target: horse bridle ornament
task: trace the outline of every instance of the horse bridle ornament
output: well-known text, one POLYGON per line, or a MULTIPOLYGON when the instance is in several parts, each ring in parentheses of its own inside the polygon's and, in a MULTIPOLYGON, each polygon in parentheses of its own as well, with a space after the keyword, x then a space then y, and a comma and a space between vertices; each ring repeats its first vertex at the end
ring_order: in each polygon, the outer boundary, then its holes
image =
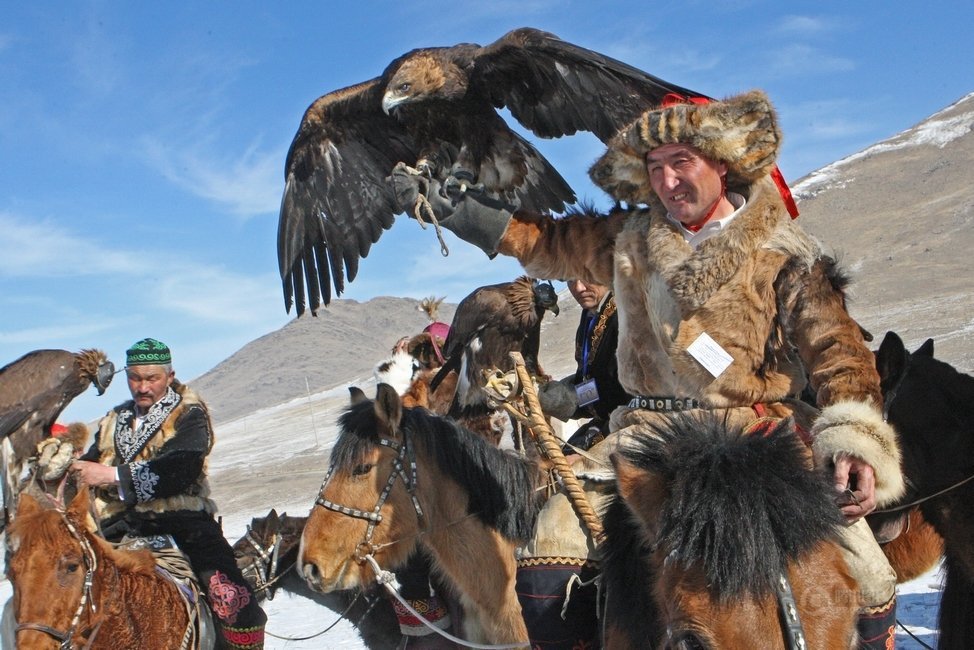
MULTIPOLYGON (((77 529, 62 510, 58 510, 63 522, 72 536, 78 541, 82 551, 82 558, 85 568, 85 572, 80 601, 67 629, 63 632, 47 625, 31 622, 18 624, 15 629, 15 634, 25 630, 32 630, 45 633, 60 641, 59 650, 71 650, 75 647, 70 641, 75 634, 85 607, 89 604, 92 614, 96 610, 91 596, 94 574, 97 568, 97 557, 91 544, 77 529)), ((100 622, 91 632, 84 648, 88 648, 94 639, 100 626, 100 622)))
POLYGON ((283 539, 279 531, 273 534, 269 545, 266 549, 256 538, 250 526, 248 526, 245 538, 258 555, 241 571, 245 576, 254 575, 254 589, 255 593, 266 591, 268 601, 274 598, 274 589, 272 588, 291 567, 290 566, 279 574, 277 572, 280 549, 283 539))
POLYGON ((393 488, 397 477, 401 478, 418 518, 422 521, 424 514, 416 494, 417 484, 417 467, 414 453, 403 430, 402 443, 392 439, 380 438, 379 443, 396 451, 397 455, 393 462, 390 474, 376 504, 370 512, 338 504, 325 498, 324 493, 335 467, 330 467, 324 479, 314 504, 338 513, 355 518, 363 519, 369 521, 363 541, 357 545, 353 557, 358 564, 365 564, 368 558, 381 549, 371 542, 375 528, 383 519, 380 512, 393 488))

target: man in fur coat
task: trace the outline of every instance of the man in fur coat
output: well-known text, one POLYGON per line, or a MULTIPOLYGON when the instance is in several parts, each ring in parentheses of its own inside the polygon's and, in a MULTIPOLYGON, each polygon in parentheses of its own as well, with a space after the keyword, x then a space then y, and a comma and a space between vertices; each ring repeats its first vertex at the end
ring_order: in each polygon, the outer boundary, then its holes
MULTIPOLYGON (((635 399, 612 413, 610 439, 638 432, 668 411, 710 409, 738 422, 793 415, 809 441, 817 465, 833 473, 838 503, 849 524, 843 531, 847 562, 860 585, 863 608, 859 628, 863 647, 886 647, 895 622, 894 575, 862 518, 873 509, 896 499, 904 490, 895 433, 882 419, 879 379, 860 328, 845 310, 844 281, 833 259, 792 220, 773 175, 781 138, 774 109, 764 93, 756 90, 721 102, 678 103, 650 110, 616 135, 589 173, 596 184, 630 207, 613 209, 608 215, 581 214, 558 218, 523 211, 464 183, 465 170, 428 193, 441 225, 491 254, 514 255, 533 277, 577 277, 612 286, 619 313, 618 365, 620 383, 635 399), (795 398, 810 381, 819 410, 808 408, 795 398)), ((403 206, 416 195, 416 182, 402 172, 391 177, 403 206)))
POLYGON ((83 483, 95 488, 96 506, 105 537, 115 542, 124 535, 141 536, 171 535, 188 558, 221 628, 223 647, 253 650, 263 648, 265 615, 238 568, 232 550, 214 516, 216 504, 210 499, 205 460, 213 445, 212 427, 206 406, 195 392, 175 378, 168 346, 154 339, 142 339, 127 351, 126 375, 132 399, 114 408, 100 421, 93 445, 71 468, 83 483))

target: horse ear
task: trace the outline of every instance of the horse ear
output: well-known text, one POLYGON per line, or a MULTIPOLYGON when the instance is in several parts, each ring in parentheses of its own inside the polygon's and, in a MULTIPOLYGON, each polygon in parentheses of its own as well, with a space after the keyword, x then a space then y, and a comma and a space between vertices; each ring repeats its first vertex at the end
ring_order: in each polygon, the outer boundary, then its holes
POLYGON ((43 509, 39 502, 27 492, 23 492, 18 499, 18 505, 16 515, 18 517, 35 513, 43 509))
POLYGON ((906 370, 909 356, 901 339, 895 332, 888 331, 885 336, 876 355, 876 365, 882 384, 890 384, 898 380, 906 370))
POLYGON ((934 356, 934 341, 932 338, 928 338, 913 354, 924 356, 932 357, 934 356))
POLYGON ((77 521, 85 521, 89 513, 90 505, 89 487, 85 486, 80 489, 72 500, 68 508, 68 512, 74 515, 77 521))
POLYGON ((375 413, 380 426, 386 430, 383 433, 390 436, 394 435, 398 429, 402 418, 402 406, 400 398, 397 392, 390 385, 381 382, 377 387, 377 393, 375 401, 375 413))
POLYGON ((267 521, 268 526, 272 525, 276 528, 278 524, 279 520, 278 513, 277 515, 276 509, 271 508, 273 509, 268 513, 266 522, 267 521))
POLYGON ((365 393, 361 389, 356 386, 351 386, 348 388, 350 395, 350 403, 353 405, 357 404, 368 399, 365 393))
POLYGON ((658 534, 658 526, 659 516, 666 493, 665 482, 660 476, 637 466, 626 459, 616 451, 610 457, 616 472, 617 486, 618 492, 629 508, 641 522, 649 539, 655 539, 658 534))

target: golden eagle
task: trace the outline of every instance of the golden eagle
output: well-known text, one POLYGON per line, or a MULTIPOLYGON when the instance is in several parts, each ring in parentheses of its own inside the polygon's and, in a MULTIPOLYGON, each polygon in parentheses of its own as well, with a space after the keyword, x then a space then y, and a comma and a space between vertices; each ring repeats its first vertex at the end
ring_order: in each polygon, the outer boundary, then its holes
POLYGON ((339 296, 357 274, 358 264, 385 229, 390 228, 398 210, 388 177, 397 164, 443 180, 454 164, 475 174, 471 181, 534 212, 561 211, 576 200, 573 190, 548 161, 534 147, 510 128, 496 110, 505 106, 519 123, 540 137, 554 138, 589 130, 604 142, 667 94, 697 95, 614 59, 564 41, 551 34, 530 28, 515 29, 488 46, 469 44, 414 50, 394 60, 378 78, 320 96, 306 111, 286 158, 286 181, 278 228, 278 257, 287 311, 293 303, 300 317, 309 302, 312 313, 331 300, 331 284, 339 296))
POLYGON ((443 350, 446 361, 429 386, 433 391, 452 370, 459 373, 456 395, 450 414, 456 416, 465 408, 484 404, 486 400, 484 373, 497 369, 508 371, 514 367, 509 355, 512 350, 520 352, 530 373, 537 376, 543 373, 538 360, 541 324, 545 312, 559 313, 557 293, 549 282, 541 282, 522 275, 515 281, 480 287, 467 296, 458 304, 443 350))
POLYGON ((9 505, 13 489, 27 459, 36 453, 38 443, 51 435, 51 428, 64 408, 90 385, 94 385, 100 396, 108 388, 114 374, 114 366, 101 350, 87 349, 76 353, 55 349, 42 349, 30 352, 0 369, 0 440, 12 449, 12 459, 8 454, 3 468, 5 483, 5 505, 9 505))

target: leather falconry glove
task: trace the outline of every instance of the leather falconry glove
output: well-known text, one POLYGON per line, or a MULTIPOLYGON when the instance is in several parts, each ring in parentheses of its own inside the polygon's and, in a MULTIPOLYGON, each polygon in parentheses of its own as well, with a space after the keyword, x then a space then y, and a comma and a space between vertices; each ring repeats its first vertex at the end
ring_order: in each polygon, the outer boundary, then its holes
POLYGON ((564 380, 559 381, 553 380, 539 386, 537 393, 541 409, 544 414, 565 421, 571 419, 578 407, 578 398, 574 386, 569 384, 564 380))
POLYGON ((491 257, 497 254, 496 248, 518 206, 502 199, 484 190, 482 186, 472 184, 472 173, 462 169, 454 169, 444 183, 416 175, 401 167, 396 167, 390 177, 398 210, 414 218, 413 209, 420 194, 424 194, 440 226, 451 231, 460 238, 477 246, 491 257))

